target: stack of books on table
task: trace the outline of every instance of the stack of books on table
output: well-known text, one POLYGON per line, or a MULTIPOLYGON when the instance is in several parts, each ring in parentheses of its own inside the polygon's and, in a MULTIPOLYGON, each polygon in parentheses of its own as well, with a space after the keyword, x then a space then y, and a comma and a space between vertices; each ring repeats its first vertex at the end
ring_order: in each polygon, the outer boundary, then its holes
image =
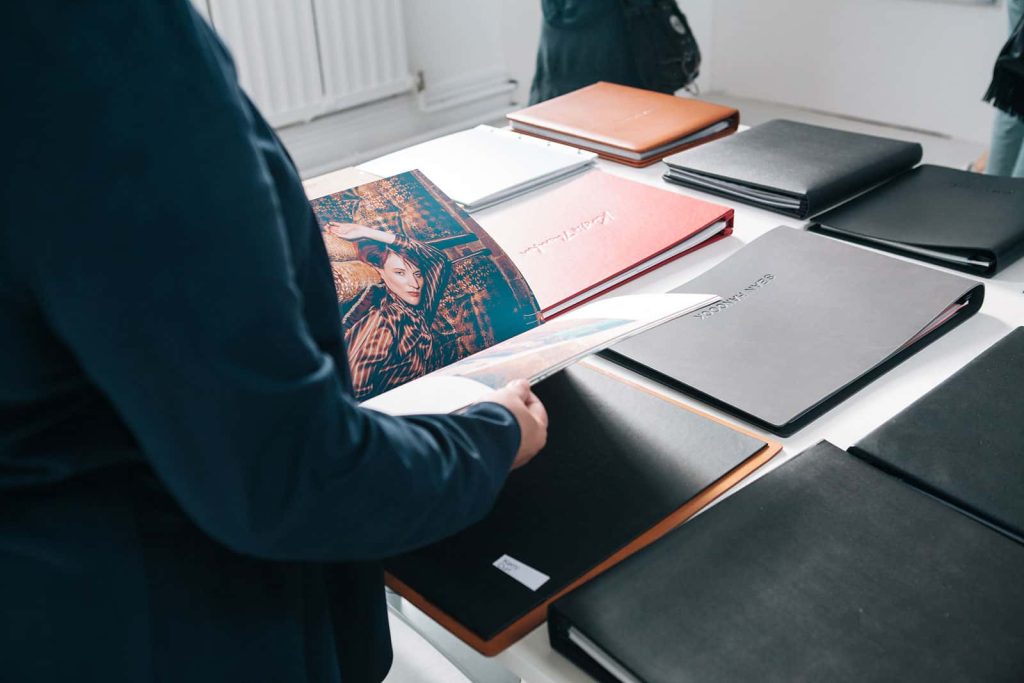
POLYGON ((389 263, 417 273, 422 284, 402 310, 431 337, 417 376, 402 373, 399 352, 368 360, 350 343, 350 361, 369 381, 356 389, 368 407, 397 413, 458 409, 512 378, 529 377, 552 417, 547 453, 514 473, 489 517, 451 538, 386 562, 390 586, 480 652, 494 655, 546 620, 554 648, 604 681, 672 681, 684 679, 1021 679, 1024 595, 1014 578, 1024 556, 1024 451, 1023 330, 1016 330, 945 383, 845 452, 824 441, 690 520, 779 454, 781 444, 756 432, 793 435, 942 336, 969 321, 985 302, 984 283, 876 249, 986 277, 1011 264, 1024 250, 1023 180, 990 178, 920 163, 919 144, 776 120, 735 134, 736 111, 697 101, 599 84, 508 116, 515 132, 479 127, 368 162, 312 200, 327 243, 347 339, 372 334, 376 312, 402 298, 382 275, 389 263), (664 159, 667 182, 796 218, 816 217, 807 231, 783 226, 750 240, 728 206, 593 169, 593 154, 636 167, 664 159), (707 271, 664 295, 602 296, 631 280, 734 233, 744 242, 707 271), (750 425, 731 424, 691 406, 696 401, 750 425), (597 352, 604 361, 575 361, 597 352))
POLYGON ((797 218, 815 217, 810 230, 986 277, 991 276, 1024 254, 1024 179, 990 176, 944 167, 918 164, 923 153, 919 144, 776 119, 722 140, 665 158, 665 181, 797 218))

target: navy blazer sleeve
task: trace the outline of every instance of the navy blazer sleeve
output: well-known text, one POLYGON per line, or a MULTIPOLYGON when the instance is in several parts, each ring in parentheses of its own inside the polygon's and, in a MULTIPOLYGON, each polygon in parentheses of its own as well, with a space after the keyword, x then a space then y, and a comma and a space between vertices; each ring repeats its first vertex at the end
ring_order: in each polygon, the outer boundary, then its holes
MULTIPOLYGON (((42 316, 131 430, 151 466, 188 515, 206 532, 234 550, 263 558, 327 561, 370 559, 403 551, 454 532, 485 515, 504 481, 518 445, 519 430, 509 411, 492 404, 479 405, 463 415, 395 418, 358 408, 333 357, 318 346, 308 327, 295 264, 294 215, 285 216, 277 186, 260 150, 259 121, 236 86, 233 70, 185 2, 72 3, 49 15, 53 41, 37 50, 60 83, 33 82, 19 107, 31 108, 39 138, 14 145, 14 156, 52 155, 53 173, 37 180, 57 189, 55 209, 14 241, 42 316)), ((303 229, 315 236, 314 218, 306 214, 303 229)))

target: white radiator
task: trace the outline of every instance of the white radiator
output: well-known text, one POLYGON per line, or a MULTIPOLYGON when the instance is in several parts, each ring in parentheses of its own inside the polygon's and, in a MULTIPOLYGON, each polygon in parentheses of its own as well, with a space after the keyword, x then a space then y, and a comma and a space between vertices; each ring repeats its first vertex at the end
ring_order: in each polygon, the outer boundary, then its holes
POLYGON ((400 0, 313 0, 319 40, 324 88, 331 110, 339 110, 379 99, 412 89, 414 81, 410 73, 400 0))
POLYGON ((409 70, 400 0, 208 0, 210 21, 229 47, 235 60, 242 85, 272 125, 280 126, 309 120, 317 116, 381 99, 412 88, 413 82, 409 70))

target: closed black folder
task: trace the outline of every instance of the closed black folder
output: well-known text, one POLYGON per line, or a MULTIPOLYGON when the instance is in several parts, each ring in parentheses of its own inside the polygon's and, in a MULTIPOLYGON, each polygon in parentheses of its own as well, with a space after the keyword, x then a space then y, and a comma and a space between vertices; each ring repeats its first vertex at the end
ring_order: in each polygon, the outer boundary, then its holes
POLYGON ((863 439, 850 449, 851 453, 974 515, 1024 543, 1024 328, 1017 328, 940 385, 863 439))
POLYGON ((535 387, 550 415, 548 444, 531 464, 512 473, 492 512, 480 523, 442 542, 386 562, 389 585, 474 648, 493 655, 543 622, 550 601, 675 527, 779 451, 780 446, 727 425, 592 367, 577 365, 550 378, 535 387))
POLYGON ((612 347, 608 357, 781 435, 792 433, 889 368, 974 313, 982 303, 985 286, 966 278, 889 257, 805 231, 781 227, 769 231, 702 275, 673 291, 718 293, 722 301, 659 326, 612 347))
POLYGON ((666 180, 794 217, 805 218, 821 212, 911 168, 921 160, 922 150, 919 144, 778 119, 744 131, 668 157, 664 160, 667 165, 666 180))
POLYGON ((990 276, 1024 254, 1024 179, 983 175, 945 167, 922 165, 861 196, 818 217, 811 230, 983 276, 990 276))
POLYGON ((1020 579, 1024 547, 824 441, 756 481, 616 567, 553 604, 548 621, 552 646, 599 679, 653 683, 691 681, 1024 681, 1024 583, 1020 579))

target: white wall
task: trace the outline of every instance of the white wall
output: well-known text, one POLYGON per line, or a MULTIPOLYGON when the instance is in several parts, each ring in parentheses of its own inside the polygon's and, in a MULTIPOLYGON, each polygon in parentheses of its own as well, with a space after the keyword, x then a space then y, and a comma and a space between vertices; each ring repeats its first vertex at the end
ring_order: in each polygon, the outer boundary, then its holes
POLYGON ((408 92, 389 99, 318 118, 308 123, 280 128, 279 132, 303 173, 307 177, 359 162, 429 138, 500 118, 512 107, 513 91, 502 18, 503 5, 516 0, 402 0, 403 19, 408 52, 410 74, 422 73, 424 88, 421 92, 408 92))
POLYGON ((917 0, 719 0, 713 5, 712 36, 713 89, 727 93, 933 131, 970 141, 985 141, 990 131, 992 108, 979 101, 989 82, 992 64, 1008 33, 1005 2, 991 7, 917 0))
POLYGON ((445 104, 450 99, 464 98, 489 89, 511 91, 508 82, 510 77, 502 47, 502 30, 499 13, 502 0, 404 0, 406 34, 413 71, 422 71, 426 85, 425 104, 429 108, 445 104))
POLYGON ((542 20, 540 0, 501 0, 500 20, 501 30, 501 45, 506 63, 512 76, 517 82, 517 87, 514 93, 514 101, 524 106, 528 103, 530 85, 535 71, 536 56, 540 35, 542 20))

